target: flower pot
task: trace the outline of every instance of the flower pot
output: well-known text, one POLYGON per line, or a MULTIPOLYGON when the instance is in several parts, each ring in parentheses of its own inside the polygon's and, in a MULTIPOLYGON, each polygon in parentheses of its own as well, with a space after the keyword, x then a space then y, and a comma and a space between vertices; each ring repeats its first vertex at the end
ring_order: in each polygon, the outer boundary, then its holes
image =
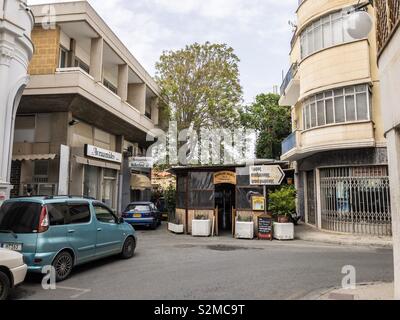
POLYGON ((244 222, 236 221, 235 232, 235 238, 240 239, 253 239, 254 237, 254 222, 244 222))
POLYGON ((289 217, 287 216, 278 216, 277 222, 280 223, 289 223, 289 217))
POLYGON ((192 223, 192 236, 202 237, 206 237, 210 236, 211 232, 211 220, 193 220, 192 223))
POLYGON ((294 224, 292 223, 274 223, 274 238, 278 240, 294 240, 294 224))
POLYGON ((168 230, 171 232, 178 234, 183 234, 184 232, 184 226, 185 225, 181 224, 168 223, 168 230))

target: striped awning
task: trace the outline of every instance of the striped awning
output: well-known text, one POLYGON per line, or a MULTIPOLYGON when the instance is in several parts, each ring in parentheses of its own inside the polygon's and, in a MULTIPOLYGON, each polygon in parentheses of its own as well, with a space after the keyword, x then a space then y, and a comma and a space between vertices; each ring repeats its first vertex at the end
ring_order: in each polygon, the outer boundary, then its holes
POLYGON ((13 161, 28 161, 45 160, 53 160, 55 159, 57 155, 55 154, 32 154, 28 155, 14 155, 12 158, 13 161))

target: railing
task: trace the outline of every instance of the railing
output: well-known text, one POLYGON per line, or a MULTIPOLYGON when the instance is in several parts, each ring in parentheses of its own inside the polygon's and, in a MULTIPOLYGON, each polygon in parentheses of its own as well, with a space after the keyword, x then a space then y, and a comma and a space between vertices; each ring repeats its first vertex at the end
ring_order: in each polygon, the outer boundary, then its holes
POLYGON ((377 21, 377 38, 378 52, 381 53, 384 48, 399 24, 400 20, 400 0, 375 0, 375 4, 377 21))
POLYGON ((297 132, 295 131, 285 139, 282 143, 282 153, 283 155, 296 148, 297 140, 296 138, 297 132))
POLYGON ((283 96, 285 95, 285 91, 291 80, 293 79, 297 72, 298 67, 298 63, 297 62, 293 64, 292 64, 284 79, 283 80, 280 90, 281 95, 283 96))

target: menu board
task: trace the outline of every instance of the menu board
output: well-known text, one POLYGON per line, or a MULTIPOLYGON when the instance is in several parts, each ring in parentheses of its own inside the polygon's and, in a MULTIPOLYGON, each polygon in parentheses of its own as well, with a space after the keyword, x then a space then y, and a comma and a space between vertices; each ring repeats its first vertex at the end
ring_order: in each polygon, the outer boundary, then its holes
POLYGON ((273 240, 273 221, 271 216, 267 215, 262 215, 258 217, 258 239, 261 240, 273 240))

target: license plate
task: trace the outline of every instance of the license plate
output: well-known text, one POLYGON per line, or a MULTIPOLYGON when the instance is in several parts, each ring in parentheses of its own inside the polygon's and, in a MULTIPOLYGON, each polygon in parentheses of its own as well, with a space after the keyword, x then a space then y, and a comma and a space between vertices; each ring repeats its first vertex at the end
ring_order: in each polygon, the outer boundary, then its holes
POLYGON ((20 251, 18 252, 22 251, 22 244, 10 243, 3 243, 1 246, 2 248, 14 251, 20 251))
POLYGON ((133 217, 136 218, 140 218, 143 216, 140 214, 134 214, 133 217))

